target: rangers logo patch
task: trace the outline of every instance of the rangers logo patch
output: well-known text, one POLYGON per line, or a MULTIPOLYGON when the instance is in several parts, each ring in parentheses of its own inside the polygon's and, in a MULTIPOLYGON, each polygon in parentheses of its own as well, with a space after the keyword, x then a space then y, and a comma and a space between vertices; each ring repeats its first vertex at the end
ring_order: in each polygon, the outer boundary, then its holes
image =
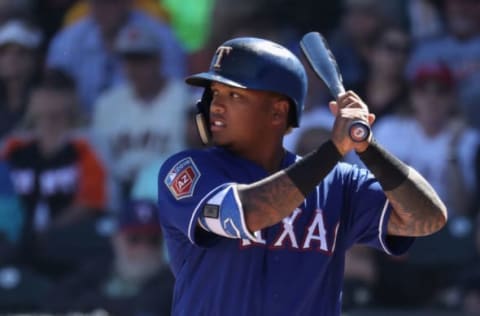
POLYGON ((198 169, 191 158, 187 157, 176 163, 168 173, 164 181, 167 186, 174 197, 178 200, 192 196, 195 186, 199 179, 201 175, 198 169))

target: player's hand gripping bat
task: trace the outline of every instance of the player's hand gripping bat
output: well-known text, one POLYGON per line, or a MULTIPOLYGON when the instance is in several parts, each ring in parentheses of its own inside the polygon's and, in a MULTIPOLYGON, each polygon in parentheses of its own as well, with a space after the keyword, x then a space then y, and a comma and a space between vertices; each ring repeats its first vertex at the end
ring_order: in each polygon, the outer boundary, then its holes
MULTIPOLYGON (((304 54, 310 65, 318 77, 325 83, 333 97, 337 99, 339 95, 345 92, 340 72, 335 58, 328 46, 327 42, 321 34, 317 32, 312 32, 305 34, 300 42, 300 46, 304 54)), ((349 137, 355 142, 361 142, 367 140, 371 132, 370 127, 368 124, 360 120, 354 120, 349 127, 349 137)))

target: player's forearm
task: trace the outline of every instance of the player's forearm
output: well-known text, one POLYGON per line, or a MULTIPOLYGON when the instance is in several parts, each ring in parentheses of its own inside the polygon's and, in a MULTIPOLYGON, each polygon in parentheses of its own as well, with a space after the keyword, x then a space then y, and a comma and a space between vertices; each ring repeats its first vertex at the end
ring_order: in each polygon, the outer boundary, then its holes
POLYGON ((446 207, 430 184, 416 171, 397 159, 392 155, 378 145, 374 143, 365 152, 360 154, 361 159, 376 177, 382 186, 389 201, 392 205, 394 209, 390 217, 388 225, 388 233, 392 235, 407 236, 422 236, 431 234, 439 230, 445 225, 447 218, 446 207))
POLYGON ((340 159, 341 155, 335 146, 332 141, 327 141, 316 150, 312 152, 285 170, 283 170, 267 178, 252 184, 238 187, 239 196, 242 203, 247 225, 251 232, 276 224, 289 215, 302 203, 304 199, 332 169, 340 159))
POLYGON ((273 225, 279 222, 284 218, 288 216, 303 202, 304 198, 302 193, 291 180, 283 170, 263 180, 250 185, 243 185, 238 187, 239 194, 243 207, 247 226, 250 231, 256 231, 273 225))
POLYGON ((388 233, 392 235, 407 236, 423 236, 431 234, 441 229, 445 224, 447 220, 447 215, 445 206, 429 183, 417 172, 411 168, 408 178, 399 186, 395 189, 385 192, 387 197, 394 208, 388 226, 388 233))

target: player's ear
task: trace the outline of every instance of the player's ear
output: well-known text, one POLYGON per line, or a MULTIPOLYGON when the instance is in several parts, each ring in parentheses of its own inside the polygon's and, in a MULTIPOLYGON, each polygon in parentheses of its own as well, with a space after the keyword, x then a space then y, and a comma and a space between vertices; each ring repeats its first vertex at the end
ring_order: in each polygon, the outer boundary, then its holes
POLYGON ((289 111, 290 105, 287 99, 285 98, 275 98, 273 103, 272 106, 272 121, 275 125, 278 124, 287 124, 288 126, 289 116, 289 111))

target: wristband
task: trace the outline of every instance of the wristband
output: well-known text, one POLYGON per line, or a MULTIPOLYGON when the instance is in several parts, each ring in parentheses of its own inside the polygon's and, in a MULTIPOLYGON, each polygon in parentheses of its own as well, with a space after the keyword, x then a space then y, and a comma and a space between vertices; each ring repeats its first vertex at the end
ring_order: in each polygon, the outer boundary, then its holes
POLYGON ((304 196, 307 196, 323 179, 333 168, 342 157, 342 156, 332 141, 330 140, 323 144, 317 149, 310 153, 294 164, 288 167, 285 171, 291 180, 304 196))
POLYGON ((409 170, 408 166, 379 145, 374 139, 372 141, 364 152, 358 153, 358 155, 362 161, 373 174, 380 183, 384 191, 389 191, 395 189, 400 185, 408 178, 409 170))

